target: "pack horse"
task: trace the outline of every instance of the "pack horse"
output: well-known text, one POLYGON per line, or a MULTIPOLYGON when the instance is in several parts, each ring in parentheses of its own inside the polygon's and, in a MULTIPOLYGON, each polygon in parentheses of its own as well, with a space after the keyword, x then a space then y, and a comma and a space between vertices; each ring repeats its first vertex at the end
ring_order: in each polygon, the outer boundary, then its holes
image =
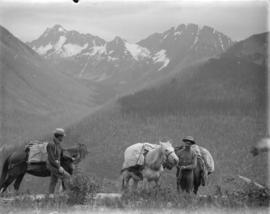
MULTIPOLYGON (((14 181, 14 190, 18 191, 23 178, 26 173, 36 176, 41 177, 50 177, 50 172, 46 166, 47 153, 46 148, 47 142, 32 141, 24 147, 21 146, 16 149, 4 160, 0 182, 0 193, 5 192, 8 186, 14 181)), ((68 173, 73 174, 74 164, 79 162, 85 155, 85 146, 82 144, 78 144, 78 146, 66 149, 64 149, 63 154, 60 161, 62 166, 68 173)))
POLYGON ((133 188, 136 189, 139 181, 143 181, 147 188, 150 182, 154 181, 156 185, 159 185, 160 176, 163 171, 163 165, 167 162, 172 166, 176 166, 178 162, 178 158, 175 153, 174 148, 171 144, 169 140, 162 140, 159 144, 141 143, 137 143, 132 145, 125 150, 123 167, 121 171, 122 177, 122 190, 128 189, 129 185, 129 181, 133 179, 133 188))

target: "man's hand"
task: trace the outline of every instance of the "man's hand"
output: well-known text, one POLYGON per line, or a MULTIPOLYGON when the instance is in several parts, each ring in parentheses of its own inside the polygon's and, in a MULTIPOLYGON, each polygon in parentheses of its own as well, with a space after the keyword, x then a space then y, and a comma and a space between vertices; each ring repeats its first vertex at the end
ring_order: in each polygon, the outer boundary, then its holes
POLYGON ((186 169, 186 166, 182 166, 178 168, 181 170, 186 169))
POLYGON ((59 169, 59 173, 63 174, 64 172, 64 171, 63 167, 60 167, 59 169))

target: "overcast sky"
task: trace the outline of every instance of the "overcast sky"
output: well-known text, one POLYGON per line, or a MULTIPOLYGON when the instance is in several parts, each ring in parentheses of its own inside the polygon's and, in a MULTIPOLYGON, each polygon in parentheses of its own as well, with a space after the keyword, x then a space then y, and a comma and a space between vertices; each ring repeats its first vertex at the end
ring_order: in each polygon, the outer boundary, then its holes
POLYGON ((155 32, 162 32, 173 26, 177 26, 180 24, 195 23, 195 24, 212 26, 217 30, 224 33, 229 36, 234 40, 240 40, 246 38, 250 35, 267 31, 267 6, 266 1, 214 1, 159 1, 141 0, 131 2, 126 0, 114 1, 110 1, 80 0, 80 4, 76 4, 69 0, 0 0, 0 25, 5 27, 12 33, 20 39, 24 41, 31 41, 37 38, 45 31, 47 27, 51 27, 56 24, 60 24, 68 30, 76 30, 82 33, 89 33, 100 37, 106 40, 112 40, 115 36, 119 36, 131 42, 136 42, 146 37, 155 32))

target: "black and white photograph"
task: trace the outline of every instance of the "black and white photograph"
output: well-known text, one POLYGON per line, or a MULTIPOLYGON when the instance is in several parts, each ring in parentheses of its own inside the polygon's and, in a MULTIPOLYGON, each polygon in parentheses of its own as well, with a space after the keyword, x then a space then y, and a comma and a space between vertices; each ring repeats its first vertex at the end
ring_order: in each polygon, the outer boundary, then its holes
POLYGON ((0 213, 25 214, 84 214, 88 213, 125 214, 161 214, 270 213, 270 124, 269 23, 269 0, 41 0, 0 0, 0 213))

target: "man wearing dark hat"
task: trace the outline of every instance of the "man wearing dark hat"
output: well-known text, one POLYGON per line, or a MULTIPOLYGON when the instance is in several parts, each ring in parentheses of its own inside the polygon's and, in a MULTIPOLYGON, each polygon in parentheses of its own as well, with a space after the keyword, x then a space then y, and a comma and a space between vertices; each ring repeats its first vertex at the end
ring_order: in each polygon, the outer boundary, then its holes
POLYGON ((48 159, 46 164, 51 173, 51 179, 49 188, 49 192, 50 194, 54 193, 55 187, 59 177, 66 184, 68 184, 70 178, 70 174, 63 169, 60 164, 60 159, 63 151, 61 146, 61 142, 62 142, 65 135, 65 131, 61 128, 57 128, 54 132, 53 141, 49 142, 47 146, 48 159))
POLYGON ((192 136, 188 136, 183 139, 184 145, 183 149, 176 151, 176 153, 179 158, 179 162, 177 168, 177 187, 178 191, 180 191, 179 186, 182 190, 187 192, 190 193, 193 189, 194 178, 193 171, 197 166, 197 155, 191 148, 192 145, 196 144, 194 139, 192 136), (185 176, 185 179, 182 179, 183 176, 185 176), (190 182, 184 182, 188 180, 190 182))

